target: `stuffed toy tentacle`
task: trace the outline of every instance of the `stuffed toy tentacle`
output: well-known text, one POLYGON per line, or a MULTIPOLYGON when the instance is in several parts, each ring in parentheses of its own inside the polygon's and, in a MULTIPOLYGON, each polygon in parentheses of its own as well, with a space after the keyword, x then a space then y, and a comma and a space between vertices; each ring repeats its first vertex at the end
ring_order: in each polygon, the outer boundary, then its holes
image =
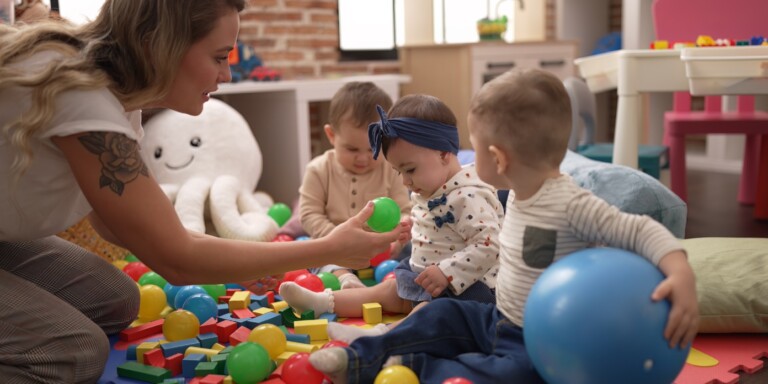
POLYGON ((205 233, 205 223, 204 219, 205 213, 205 203, 211 188, 211 182, 208 178, 194 177, 186 181, 179 189, 175 201, 175 209, 184 227, 189 230, 201 233, 205 233))
POLYGON ((243 194, 239 180, 235 176, 225 175, 215 179, 210 192, 210 208, 211 218, 215 228, 220 237, 235 239, 255 241, 270 241, 276 236, 278 229, 277 223, 263 211, 261 212, 254 211, 241 214, 238 208, 238 201, 244 200, 237 196, 243 194))
POLYGON ((237 197, 237 204, 240 212, 257 212, 266 213, 269 205, 263 205, 261 201, 257 199, 256 195, 247 191, 243 191, 241 190, 237 197))

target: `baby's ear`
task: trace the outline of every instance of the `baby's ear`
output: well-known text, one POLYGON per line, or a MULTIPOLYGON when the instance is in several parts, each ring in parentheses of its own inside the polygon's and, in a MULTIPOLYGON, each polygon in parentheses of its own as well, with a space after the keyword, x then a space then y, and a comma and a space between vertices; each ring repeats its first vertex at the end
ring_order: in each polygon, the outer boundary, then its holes
POLYGON ((335 133, 332 126, 329 124, 325 124, 323 128, 327 138, 331 145, 334 145, 335 133))
POLYGON ((508 156, 506 151, 502 148, 498 147, 494 145, 490 145, 488 149, 496 164, 496 170, 497 174, 505 174, 510 160, 508 156))

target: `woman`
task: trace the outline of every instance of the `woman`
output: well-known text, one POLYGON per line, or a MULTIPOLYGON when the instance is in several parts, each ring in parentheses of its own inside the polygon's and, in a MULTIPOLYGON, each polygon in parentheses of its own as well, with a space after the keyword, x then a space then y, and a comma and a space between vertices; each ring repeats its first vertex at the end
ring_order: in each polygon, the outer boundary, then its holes
POLYGON ((244 281, 295 269, 337 263, 359 268, 366 266, 370 257, 386 249, 392 242, 408 234, 402 227, 383 235, 363 230, 363 224, 372 211, 371 205, 323 239, 290 243, 257 243, 227 240, 185 231, 174 210, 139 156, 137 141, 141 138, 140 112, 141 108, 167 108, 197 116, 218 84, 230 81, 227 56, 236 41, 244 0, 106 0, 98 18, 79 28, 48 22, 18 28, 0 26, 0 254, 0 377, 2 382, 94 382, 101 375, 109 350, 107 335, 123 329, 137 316, 139 296, 135 284, 103 259, 53 235, 87 216, 102 237, 132 251, 148 266, 175 285, 244 281))

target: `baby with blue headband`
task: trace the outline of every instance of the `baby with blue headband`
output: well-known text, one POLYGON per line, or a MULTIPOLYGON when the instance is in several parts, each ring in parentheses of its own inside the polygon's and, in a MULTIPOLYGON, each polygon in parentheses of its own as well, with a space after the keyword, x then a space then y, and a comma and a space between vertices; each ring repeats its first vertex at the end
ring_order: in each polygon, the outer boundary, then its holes
MULTIPOLYGON (((298 312, 313 310, 317 316, 327 312, 335 313, 340 317, 362 317, 362 304, 374 302, 380 303, 384 312, 410 314, 435 298, 447 297, 495 304, 494 292, 498 267, 499 249, 498 236, 503 216, 503 210, 494 188, 480 180, 473 165, 462 167, 456 156, 459 149, 459 141, 455 115, 444 103, 435 97, 424 95, 409 95, 398 100, 387 114, 381 107, 377 107, 381 121, 369 125, 369 140, 374 158, 382 155, 395 171, 401 175, 403 184, 411 191, 412 251, 410 258, 405 258, 395 270, 395 279, 385 280, 372 287, 347 289, 339 291, 312 292, 294 283, 286 282, 281 285, 280 296, 298 312)), ((360 336, 384 333, 397 324, 380 324, 368 330, 331 322, 327 330, 331 338, 350 342, 360 336)))

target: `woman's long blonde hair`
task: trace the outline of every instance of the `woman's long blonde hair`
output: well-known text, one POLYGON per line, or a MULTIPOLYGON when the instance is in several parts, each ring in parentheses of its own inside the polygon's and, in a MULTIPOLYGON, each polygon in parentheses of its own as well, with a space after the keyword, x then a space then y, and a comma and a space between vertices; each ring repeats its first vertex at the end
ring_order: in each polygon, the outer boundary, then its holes
POLYGON ((31 162, 33 154, 29 144, 29 139, 45 130, 56 108, 55 98, 63 92, 74 90, 90 90, 106 87, 117 97, 128 112, 160 101, 167 95, 174 80, 182 58, 193 43, 203 38, 214 28, 218 18, 231 8, 240 11, 244 8, 244 0, 107 0, 95 20, 79 28, 63 22, 49 21, 15 27, 0 24, 0 92, 13 87, 25 87, 31 90, 31 107, 26 111, 20 111, 19 116, 2 126, 2 132, 13 145, 21 149, 12 166, 15 185, 31 162), (10 65, 40 52, 52 50, 62 53, 60 60, 53 60, 41 72, 28 72, 10 65))

